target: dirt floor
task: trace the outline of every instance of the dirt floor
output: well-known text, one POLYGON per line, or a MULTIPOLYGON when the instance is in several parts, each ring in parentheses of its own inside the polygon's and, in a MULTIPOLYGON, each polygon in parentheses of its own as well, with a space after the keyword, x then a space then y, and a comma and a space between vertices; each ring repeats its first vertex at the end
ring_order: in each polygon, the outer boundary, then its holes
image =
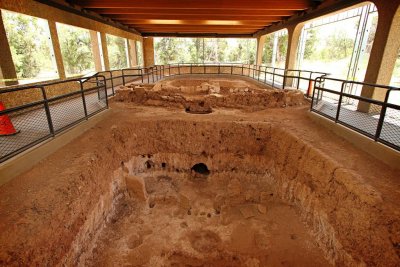
POLYGON ((190 114, 180 107, 158 107, 119 101, 117 97, 111 104, 112 114, 93 128, 28 171, 0 187, 0 265, 15 266, 52 266, 56 265, 89 266, 327 266, 333 264, 340 266, 400 266, 400 188, 398 172, 313 122, 308 116, 307 106, 265 109, 254 111, 217 107, 209 114, 190 114), (203 162, 208 168, 195 168, 203 162))
POLYGON ((242 172, 219 173, 201 177, 185 173, 166 171, 155 171, 137 176, 130 176, 128 180, 143 181, 127 187, 132 199, 123 203, 123 208, 105 230, 89 259, 83 265, 90 266, 329 266, 321 251, 293 207, 267 194, 269 199, 259 200, 259 192, 245 190, 237 177, 255 181, 260 180, 258 176, 242 172), (247 196, 251 201, 239 201, 241 191, 247 191, 247 196), (228 188, 224 186, 228 182, 228 188))

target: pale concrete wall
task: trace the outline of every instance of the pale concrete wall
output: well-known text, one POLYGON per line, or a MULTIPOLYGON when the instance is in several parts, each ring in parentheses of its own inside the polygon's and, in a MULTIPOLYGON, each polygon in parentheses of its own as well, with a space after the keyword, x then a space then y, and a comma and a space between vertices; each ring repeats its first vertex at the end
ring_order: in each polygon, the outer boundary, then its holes
POLYGON ((101 56, 99 42, 98 38, 97 33, 96 31, 90 30, 91 46, 93 54, 94 61, 96 73, 102 71, 101 56))
POLYGON ((18 84, 16 71, 15 68, 12 58, 12 56, 9 45, 8 46, 8 41, 2 18, 1 11, 0 13, 0 49, 1 53, 0 60, 0 86, 11 85, 18 84), (12 80, 10 81, 1 82, 2 79, 7 80, 12 80))
MULTIPOLYGON (((365 83, 389 85, 391 80, 400 46, 400 1, 375 1, 379 15, 377 29, 366 72, 365 79, 365 83)), ((386 94, 386 90, 372 88, 368 86, 364 86, 360 95, 377 100, 384 101, 386 94)), ((358 106, 359 111, 367 112, 371 111, 372 106, 369 104, 361 101, 358 106)))
POLYGON ((257 38, 257 52, 256 61, 256 65, 260 65, 262 64, 263 48, 265 43, 266 35, 264 35, 257 38))
POLYGON ((144 63, 144 67, 147 67, 152 66, 155 64, 154 53, 154 39, 151 37, 147 37, 149 38, 143 38, 143 51, 144 63))
POLYGON ((137 56, 137 52, 136 41, 134 40, 129 40, 128 45, 129 52, 130 66, 132 67, 136 67, 138 65, 137 56))
POLYGON ((56 22, 54 21, 49 20, 48 22, 53 49, 57 68, 57 71, 60 79, 65 79, 66 75, 62 57, 61 49, 60 45, 57 31, 56 22))

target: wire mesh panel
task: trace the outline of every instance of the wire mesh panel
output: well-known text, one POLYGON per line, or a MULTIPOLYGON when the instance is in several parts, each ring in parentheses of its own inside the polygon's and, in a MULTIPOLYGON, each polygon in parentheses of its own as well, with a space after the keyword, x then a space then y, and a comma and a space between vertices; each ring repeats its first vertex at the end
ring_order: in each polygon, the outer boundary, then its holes
POLYGON ((195 65, 197 66, 192 66, 192 73, 195 74, 204 74, 204 68, 203 66, 199 66, 195 65))
POLYGON ((231 74, 232 70, 233 67, 231 66, 225 66, 221 65, 220 68, 220 73, 223 74, 231 74))
POLYGON ((385 114, 380 134, 380 140, 386 143, 396 149, 400 151, 400 89, 393 89, 388 92, 387 101, 388 104, 386 110, 384 110, 385 114))
POLYGON ((64 97, 60 99, 49 99, 49 104, 50 114, 53 122, 54 130, 58 132, 73 125, 82 120, 85 119, 85 110, 83 101, 80 90, 71 96, 68 97, 64 97))
POLYGON ((0 115, 3 120, 7 115, 17 132, 15 135, 6 136, 0 135, 0 161, 3 161, 19 152, 36 144, 52 136, 49 126, 47 117, 46 115, 44 103, 40 104, 34 105, 27 108, 20 109, 16 111, 7 112, 4 114, 0 115))
POLYGON ((371 137, 375 136, 377 129, 379 118, 379 113, 372 113, 364 112, 358 109, 358 106, 364 104, 369 104, 371 110, 380 110, 381 106, 352 98, 350 97, 343 97, 341 103, 340 114, 337 120, 346 124, 352 128, 371 136, 371 137), (350 99, 351 105, 347 104, 350 99))
POLYGON ((233 70, 232 74, 235 75, 242 75, 243 71, 243 67, 241 66, 233 66, 233 70))
POLYGON ((100 90, 94 89, 95 90, 92 89, 88 91, 84 91, 86 106, 88 116, 95 114, 100 111, 106 108, 107 106, 106 100, 105 93, 104 89, 98 89, 100 90))
POLYGON ((331 102, 333 101, 328 101, 327 99, 331 100, 335 97, 336 97, 338 102, 339 98, 339 95, 336 95, 332 94, 327 98, 325 95, 330 93, 317 88, 314 91, 314 98, 312 102, 312 110, 324 115, 332 119, 336 119, 337 109, 338 107, 337 102, 335 103, 331 102))
POLYGON ((379 85, 356 82, 330 78, 316 78, 311 110, 327 117, 375 140, 380 141, 396 149, 400 150, 400 107, 398 98, 392 95, 400 95, 400 89, 379 85))
POLYGON ((123 73, 125 83, 129 83, 134 81, 141 80, 141 69, 124 69, 122 73, 123 73))
POLYGON ((210 66, 206 66, 205 70, 206 72, 204 73, 211 74, 218 74, 219 72, 219 66, 214 66, 208 65, 210 66))
POLYGON ((183 65, 184 66, 180 66, 180 74, 191 74, 191 66, 183 65))

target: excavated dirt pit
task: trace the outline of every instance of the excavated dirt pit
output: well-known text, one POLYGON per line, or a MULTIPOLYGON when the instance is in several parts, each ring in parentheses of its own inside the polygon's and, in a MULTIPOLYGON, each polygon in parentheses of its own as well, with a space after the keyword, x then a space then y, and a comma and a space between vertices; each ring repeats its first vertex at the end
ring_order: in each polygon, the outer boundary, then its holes
MULTIPOLYGON (((400 266, 400 187, 398 181, 398 171, 361 151, 331 132, 313 123, 307 115, 307 107, 270 108, 263 110, 270 105, 280 105, 286 94, 283 90, 276 99, 274 90, 251 88, 260 91, 260 99, 249 97, 258 103, 261 110, 249 112, 245 94, 228 93, 223 98, 237 97, 235 101, 222 102, 246 108, 236 109, 222 108, 206 99, 210 92, 188 94, 168 89, 154 89, 155 85, 143 85, 138 89, 122 89, 111 103, 112 113, 97 125, 26 172, 0 187, 0 266, 246 266, 251 267, 276 266, 400 266), (208 110, 213 110, 206 115, 195 115, 208 110), (167 95, 173 98, 160 98, 167 95)), ((184 80, 183 86, 204 87, 203 80, 191 82, 184 80)), ((181 80, 165 80, 168 86, 182 86, 181 80)))
POLYGON ((285 203, 277 197, 272 187, 267 186, 268 175, 265 175, 269 164, 259 156, 218 154, 214 155, 196 155, 172 154, 139 155, 122 166, 130 199, 124 201, 118 214, 107 227, 97 244, 91 259, 84 265, 101 266, 322 266, 331 265, 325 260, 323 251, 319 248, 294 207, 285 203), (202 162, 194 164, 191 168, 187 164, 200 159, 212 166, 211 170, 202 162))
POLYGON ((117 92, 116 101, 129 102, 145 105, 153 106, 176 107, 183 108, 191 113, 210 113, 213 107, 217 107, 238 108, 250 110, 259 110, 274 107, 300 106, 305 104, 302 92, 298 90, 288 90, 274 89, 264 84, 258 83, 245 78, 240 78, 233 76, 223 78, 210 75, 183 75, 185 76, 167 78, 155 84, 134 84, 120 88, 117 92), (202 103, 201 107, 198 103, 202 103))

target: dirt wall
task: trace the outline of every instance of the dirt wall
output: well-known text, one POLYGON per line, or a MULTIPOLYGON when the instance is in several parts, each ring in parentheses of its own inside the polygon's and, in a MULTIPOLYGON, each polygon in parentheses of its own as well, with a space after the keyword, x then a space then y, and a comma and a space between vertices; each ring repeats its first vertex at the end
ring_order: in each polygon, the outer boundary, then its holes
POLYGON ((66 148, 62 149, 27 173, 0 187, 0 229, 2 233, 0 240, 0 263, 6 265, 55 265, 60 264, 75 265, 83 260, 85 251, 89 251, 99 232, 119 209, 118 200, 126 196, 125 182, 122 177, 122 162, 127 163, 134 157, 168 153, 168 157, 154 158, 154 164, 160 166, 163 161, 172 168, 187 172, 193 165, 196 159, 206 162, 212 171, 227 171, 237 168, 247 168, 264 175, 269 183, 265 188, 272 188, 283 200, 296 205, 317 238, 328 259, 340 266, 395 266, 399 264, 399 220, 391 206, 384 202, 378 192, 358 175, 333 160, 329 155, 322 153, 309 142, 302 141, 298 136, 273 123, 225 122, 211 122, 169 119, 160 120, 146 119, 132 120, 127 116, 117 117, 102 123, 66 148), (176 156, 189 153, 190 157, 176 156))

